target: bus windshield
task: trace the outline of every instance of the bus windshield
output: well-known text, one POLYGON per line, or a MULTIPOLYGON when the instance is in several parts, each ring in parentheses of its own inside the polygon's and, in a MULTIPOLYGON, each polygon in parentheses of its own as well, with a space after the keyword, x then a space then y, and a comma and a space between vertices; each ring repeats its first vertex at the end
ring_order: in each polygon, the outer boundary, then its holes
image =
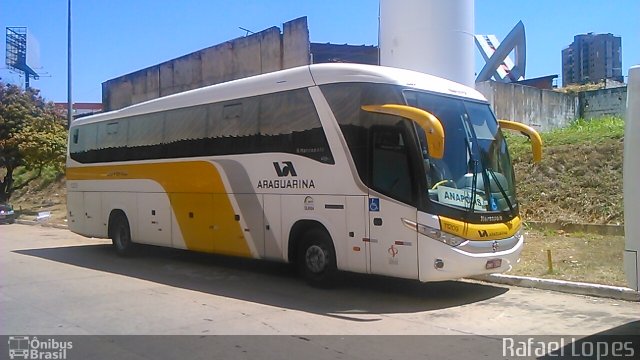
POLYGON ((513 216, 516 212, 515 182, 506 142, 490 109, 488 104, 440 96, 412 90, 403 91, 407 104, 428 111, 440 119, 445 133, 444 155, 440 160, 429 156, 424 131, 416 125, 416 129, 421 147, 427 185, 428 198, 433 202, 446 206, 464 209, 470 213, 495 212, 508 212, 513 216))

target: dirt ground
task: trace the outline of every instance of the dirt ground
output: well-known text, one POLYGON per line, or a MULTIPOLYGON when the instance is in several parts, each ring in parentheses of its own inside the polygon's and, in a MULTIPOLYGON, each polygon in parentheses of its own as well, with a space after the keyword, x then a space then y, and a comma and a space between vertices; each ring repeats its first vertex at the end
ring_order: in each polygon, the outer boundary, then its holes
POLYGON ((15 192, 12 197, 10 203, 14 206, 14 210, 18 213, 20 219, 31 220, 35 220, 38 214, 42 212, 51 212, 50 218, 43 220, 49 222, 57 224, 66 224, 66 183, 63 177, 62 179, 46 186, 44 186, 36 181, 26 188, 15 192))

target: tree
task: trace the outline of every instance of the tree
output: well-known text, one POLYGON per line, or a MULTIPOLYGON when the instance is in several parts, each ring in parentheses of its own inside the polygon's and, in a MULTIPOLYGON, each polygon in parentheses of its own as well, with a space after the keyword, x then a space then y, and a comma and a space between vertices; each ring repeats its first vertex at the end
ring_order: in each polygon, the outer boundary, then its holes
POLYGON ((66 150, 66 133, 64 117, 57 113, 53 104, 45 102, 37 90, 29 89, 25 91, 15 85, 0 83, 0 202, 7 202, 14 191, 24 187, 39 177, 46 166, 52 166, 58 171, 63 172, 66 150), (14 184, 14 172, 20 165, 30 171, 30 176, 14 184))

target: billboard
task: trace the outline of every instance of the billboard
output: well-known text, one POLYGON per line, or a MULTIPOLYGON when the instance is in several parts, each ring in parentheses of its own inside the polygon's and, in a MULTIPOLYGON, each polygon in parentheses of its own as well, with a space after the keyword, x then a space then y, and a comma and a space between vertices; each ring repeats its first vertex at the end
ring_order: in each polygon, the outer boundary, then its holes
POLYGON ((32 37, 28 36, 26 27, 6 27, 6 58, 5 63, 10 69, 24 74, 26 87, 28 87, 29 82, 29 78, 39 79, 39 75, 28 65, 38 57, 37 45, 35 52, 31 55, 27 55, 27 42, 30 38, 33 44, 38 45, 32 37))

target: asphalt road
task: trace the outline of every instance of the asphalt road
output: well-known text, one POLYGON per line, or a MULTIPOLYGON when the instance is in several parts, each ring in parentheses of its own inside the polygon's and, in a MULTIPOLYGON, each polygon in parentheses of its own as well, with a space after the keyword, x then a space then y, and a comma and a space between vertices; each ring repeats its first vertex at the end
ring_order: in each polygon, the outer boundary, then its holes
MULTIPOLYGON (((262 348, 284 348, 294 359, 298 355, 313 359, 307 352, 311 345, 319 359, 328 354, 330 358, 391 358, 422 346, 451 348, 445 345, 461 338, 501 340, 500 335, 557 335, 586 337, 601 334, 640 335, 640 304, 630 302, 468 281, 428 283, 345 273, 334 290, 311 289, 284 264, 221 257, 145 246, 140 255, 129 259, 116 256, 108 240, 89 239, 61 229, 13 224, 0 226, 0 330, 3 335, 43 334, 60 336, 71 335, 288 335, 280 337, 230 337, 217 337, 217 342, 228 343, 230 349, 225 358, 252 358, 248 353, 265 354, 258 345, 261 341, 270 344, 262 348), (344 335, 459 335, 455 337, 383 337, 384 341, 372 341, 371 337, 351 336, 346 344, 344 335), (372 356, 362 356, 364 343, 372 356), (297 352, 299 344, 307 344, 297 352)), ((130 356, 120 358, 146 358, 122 345, 117 348, 130 356)), ((93 343, 113 345, 115 341, 93 336, 93 343)), ((181 342, 197 341, 197 337, 182 337, 181 342)), ((164 342, 151 336, 148 341, 164 342)))

